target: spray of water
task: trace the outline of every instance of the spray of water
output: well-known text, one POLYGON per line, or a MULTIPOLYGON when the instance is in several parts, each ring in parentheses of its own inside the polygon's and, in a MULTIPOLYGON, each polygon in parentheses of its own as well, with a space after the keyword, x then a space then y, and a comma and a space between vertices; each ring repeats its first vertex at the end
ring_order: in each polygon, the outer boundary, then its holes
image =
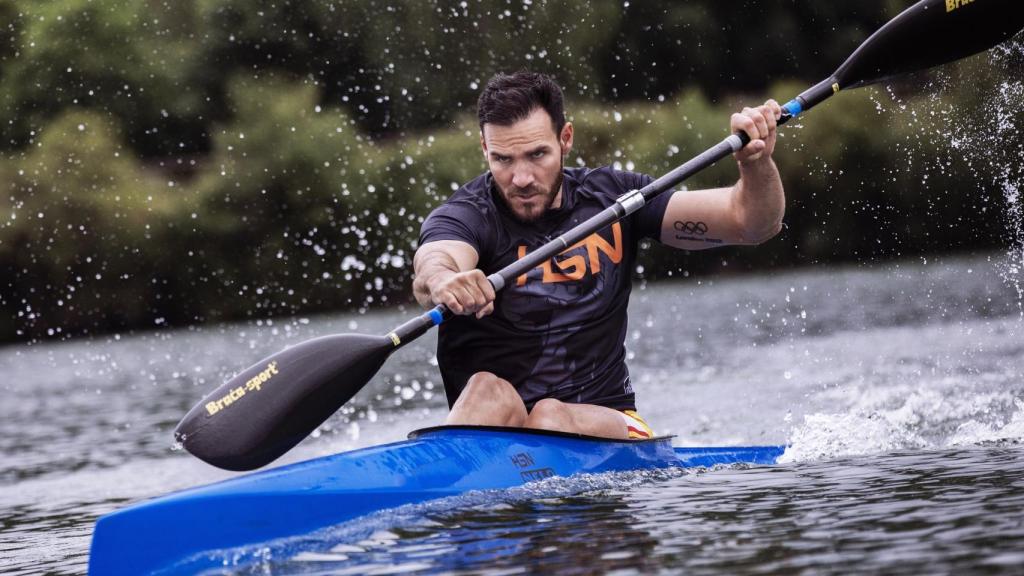
MULTIPOLYGON (((1002 280, 1015 292, 1019 319, 1024 319, 1024 160, 1024 147, 1019 146, 1024 124, 1024 40, 1020 39, 991 50, 986 61, 976 60, 954 68, 954 72, 934 73, 925 95, 904 101, 892 88, 877 103, 879 111, 897 108, 896 121, 907 122, 920 143, 939 144, 946 153, 935 159, 915 149, 912 142, 904 149, 909 163, 922 172, 922 186, 931 174, 943 174, 950 170, 967 170, 976 184, 976 194, 1000 209, 991 219, 992 227, 1003 227, 1005 258, 993 260, 1002 280)), ((946 376, 932 379, 915 376, 906 379, 879 377, 879 381, 861 386, 836 388, 830 404, 844 407, 839 410, 809 414, 793 428, 782 462, 800 462, 905 450, 927 450, 993 442, 1018 443, 1024 440, 1024 392, 1015 383, 1019 369, 1009 367, 1010 374, 948 370, 946 376)), ((1020 354, 1008 344, 1007 355, 1020 354)), ((1006 334, 1014 334, 1016 329, 1005 325, 1006 334)))
POLYGON ((969 101, 956 104, 956 108, 970 107, 972 110, 955 110, 957 117, 966 117, 967 121, 955 121, 936 128, 935 135, 949 144, 951 152, 961 155, 977 179, 980 194, 1000 193, 1004 204, 1004 218, 1007 260, 999 265, 1003 280, 1016 291, 1019 316, 1024 319, 1024 212, 1020 190, 1024 181, 1024 148, 1019 146, 1019 136, 1024 129, 1024 80, 1020 77, 1024 66, 1024 41, 1019 39, 990 50, 988 66, 970 70, 967 78, 958 78, 956 83, 971 82, 978 92, 969 101))
POLYGON ((1024 439, 1024 402, 1012 392, 981 392, 952 380, 948 382, 933 382, 928 386, 921 386, 917 383, 883 388, 870 388, 854 391, 852 405, 843 413, 818 413, 805 416, 803 423, 794 429, 787 450, 779 461, 785 463, 800 462, 910 450, 932 450, 987 443, 1016 443, 1024 439))

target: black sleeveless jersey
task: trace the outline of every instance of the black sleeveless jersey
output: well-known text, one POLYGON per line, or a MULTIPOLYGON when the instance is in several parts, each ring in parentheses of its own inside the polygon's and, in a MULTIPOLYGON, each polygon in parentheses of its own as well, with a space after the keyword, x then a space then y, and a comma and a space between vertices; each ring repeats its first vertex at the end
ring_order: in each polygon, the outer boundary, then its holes
MULTIPOLYGON (((636 408, 626 363, 624 342, 627 334, 627 306, 640 238, 660 238, 661 222, 671 193, 665 193, 629 217, 595 233, 512 282, 498 293, 494 313, 478 321, 474 316, 457 316, 440 325, 437 356, 450 407, 474 372, 488 371, 513 383, 529 409, 540 399, 553 398, 572 403, 594 404, 620 410, 636 408)), ((620 195, 650 183, 651 177, 607 168, 564 168, 562 204, 527 225, 514 217, 499 194, 489 171, 463 186, 430 214, 421 227, 420 245, 439 240, 459 240, 474 246, 479 255, 478 267, 486 274, 495 272, 611 205, 620 195)))

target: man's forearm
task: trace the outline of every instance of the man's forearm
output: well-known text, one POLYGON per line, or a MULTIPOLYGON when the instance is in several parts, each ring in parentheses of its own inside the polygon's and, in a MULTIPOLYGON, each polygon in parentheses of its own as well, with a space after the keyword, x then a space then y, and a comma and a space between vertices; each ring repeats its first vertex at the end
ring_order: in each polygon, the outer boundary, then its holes
POLYGON ((772 158, 765 158, 760 160, 740 164, 740 178, 734 189, 734 199, 737 218, 744 235, 744 240, 754 243, 764 242, 778 233, 781 229, 785 208, 785 195, 779 172, 772 158))

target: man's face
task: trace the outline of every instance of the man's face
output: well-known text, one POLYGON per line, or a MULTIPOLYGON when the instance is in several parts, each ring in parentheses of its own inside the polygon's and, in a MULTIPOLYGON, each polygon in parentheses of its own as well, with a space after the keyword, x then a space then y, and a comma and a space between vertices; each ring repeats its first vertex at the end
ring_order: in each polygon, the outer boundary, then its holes
POLYGON ((573 133, 572 125, 568 122, 559 134, 555 133, 551 117, 543 108, 538 107, 526 118, 510 126, 485 124, 481 136, 481 144, 491 172, 499 191, 509 208, 518 219, 525 222, 534 221, 543 215, 549 208, 561 206, 561 190, 563 157, 571 149, 573 133))

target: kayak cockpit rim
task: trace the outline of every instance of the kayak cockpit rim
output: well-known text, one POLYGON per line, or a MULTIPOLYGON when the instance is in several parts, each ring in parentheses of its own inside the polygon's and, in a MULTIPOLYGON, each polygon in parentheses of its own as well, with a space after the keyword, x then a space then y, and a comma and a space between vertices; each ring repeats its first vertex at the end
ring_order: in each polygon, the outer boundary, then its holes
POLYGON ((646 439, 621 439, 601 437, 575 433, 550 430, 516 427, 473 425, 441 425, 414 430, 408 433, 407 439, 418 439, 435 434, 442 434, 453 431, 469 431, 509 433, 528 435, 567 438, 578 440, 608 443, 638 444, 669 441, 677 436, 673 435, 654 436, 646 439))

